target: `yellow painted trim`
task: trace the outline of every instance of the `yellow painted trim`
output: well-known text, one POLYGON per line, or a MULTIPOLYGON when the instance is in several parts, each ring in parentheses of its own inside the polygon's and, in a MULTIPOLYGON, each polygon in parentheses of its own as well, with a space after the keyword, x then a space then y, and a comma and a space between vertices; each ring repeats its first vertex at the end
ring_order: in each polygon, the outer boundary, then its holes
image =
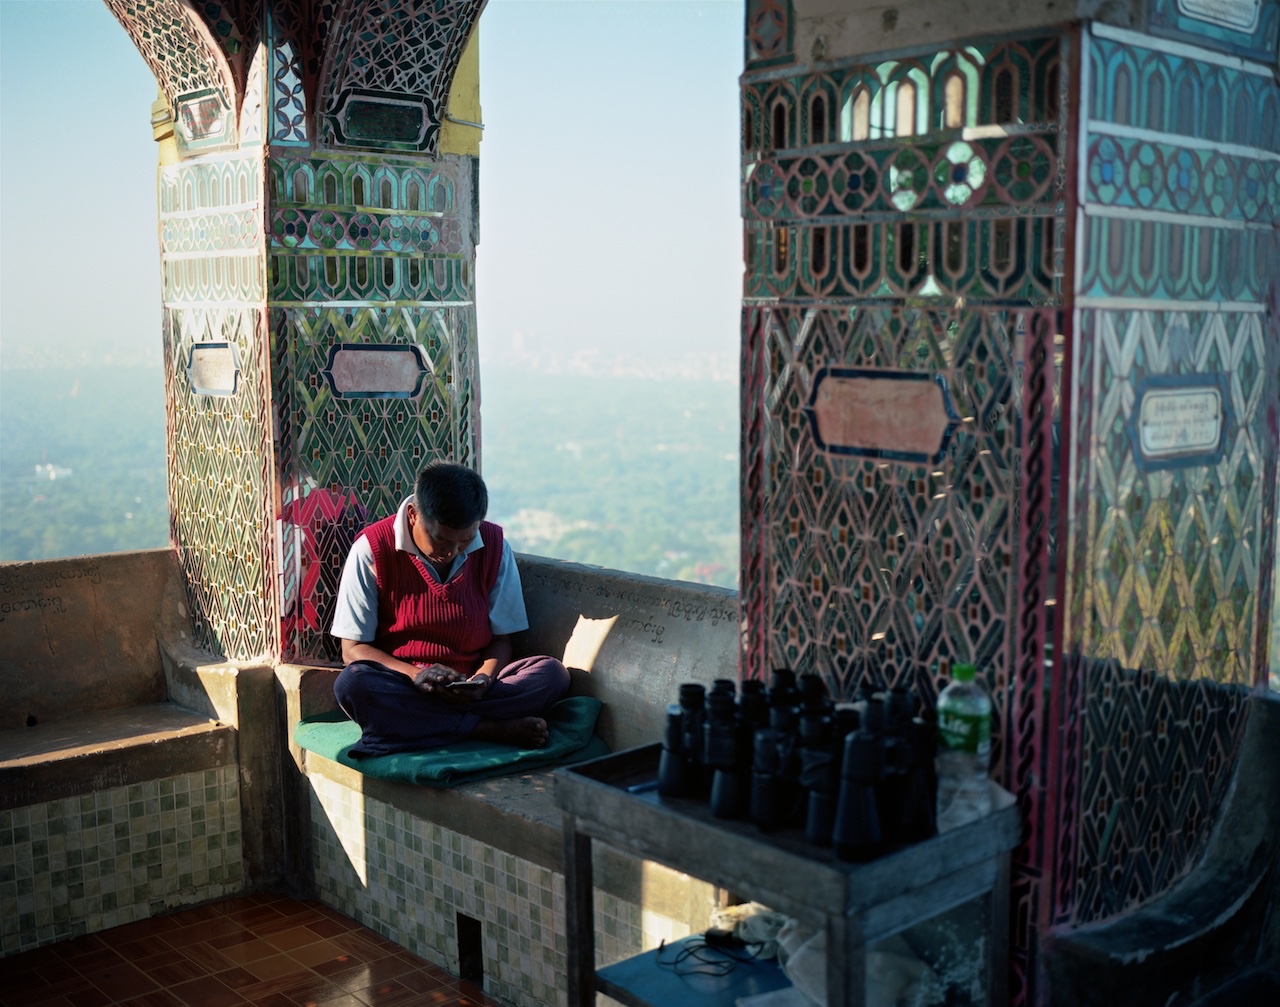
MULTIPOLYGON (((473 29, 461 55, 452 83, 446 107, 447 114, 457 119, 478 123, 483 122, 480 100, 479 73, 479 28, 478 23, 473 29)), ((478 157, 482 131, 476 127, 462 125, 443 118, 438 149, 441 154, 457 154, 478 157)))
POLYGON ((158 145, 159 165, 167 165, 176 163, 180 160, 174 132, 174 118, 165 95, 161 89, 151 108, 151 122, 154 139, 158 145))

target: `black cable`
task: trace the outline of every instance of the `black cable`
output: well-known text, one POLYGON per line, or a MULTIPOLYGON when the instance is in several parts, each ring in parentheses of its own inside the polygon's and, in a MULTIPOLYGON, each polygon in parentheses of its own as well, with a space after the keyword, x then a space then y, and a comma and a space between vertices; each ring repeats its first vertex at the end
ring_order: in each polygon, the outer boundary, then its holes
POLYGON ((661 967, 668 968, 678 975, 704 975, 716 977, 728 975, 741 965, 746 964, 757 958, 763 945, 759 944, 749 945, 744 943, 737 947, 718 944, 713 946, 697 935, 688 939, 675 953, 673 957, 664 960, 665 940, 661 941, 657 950, 656 961, 661 967))

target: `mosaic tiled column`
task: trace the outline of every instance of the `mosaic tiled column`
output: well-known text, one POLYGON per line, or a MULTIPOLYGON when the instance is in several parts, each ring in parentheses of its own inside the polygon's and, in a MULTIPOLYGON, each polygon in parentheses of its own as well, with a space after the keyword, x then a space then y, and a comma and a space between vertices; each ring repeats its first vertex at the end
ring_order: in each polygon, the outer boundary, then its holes
POLYGON ((451 87, 484 0, 375 0, 187 4, 174 0, 106 0, 157 76, 173 118, 172 141, 163 145, 160 177, 171 528, 185 577, 195 643, 230 657, 333 658, 336 654, 326 631, 342 560, 362 525, 395 509, 425 461, 438 457, 478 464, 478 415, 473 280, 476 221, 477 126, 450 116, 451 87))
POLYGON ((1062 811, 1075 816, 1057 853, 1055 923, 1104 919, 1147 901, 1185 873, 1200 851, 1230 778, 1250 687, 1265 687, 1273 582, 1280 332, 1276 313, 1280 274, 1276 227, 1280 220, 1280 94, 1275 75, 1280 5, 1268 3, 1205 4, 1180 0, 1155 0, 1147 11, 1146 34, 1091 23, 1081 35, 1081 77, 1073 249, 1075 285, 1069 443, 1062 481, 1067 533, 1063 553, 1062 703, 1068 716, 1063 756, 1075 770, 1078 799, 1062 811))
POLYGON ((1035 1001, 1036 943, 1046 928, 1096 921, 1147 901, 1185 873, 1204 840, 1232 767, 1243 691, 1264 678, 1275 513, 1277 117, 1275 3, 1156 0, 1138 12, 1142 33, 1091 22, 1063 28, 1049 7, 1015 5, 995 36, 947 4, 914 4, 909 22, 881 6, 802 0, 748 0, 742 102, 744 248, 742 439, 744 675, 764 678, 774 666, 819 672, 842 698, 865 686, 912 685, 931 699, 956 660, 975 661, 999 711, 994 774, 1019 797, 1027 825, 1014 876, 1014 1002, 1035 1001))

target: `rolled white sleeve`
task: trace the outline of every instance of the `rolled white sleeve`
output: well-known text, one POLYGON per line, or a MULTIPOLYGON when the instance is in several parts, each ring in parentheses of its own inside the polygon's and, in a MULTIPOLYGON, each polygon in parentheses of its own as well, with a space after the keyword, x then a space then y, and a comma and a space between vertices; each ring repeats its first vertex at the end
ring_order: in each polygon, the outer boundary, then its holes
POLYGON ((528 629, 528 621, 518 569, 510 546, 504 537, 502 545, 502 556, 496 581, 489 598, 489 615, 491 631, 496 635, 507 635, 528 629))
POLYGON ((371 642, 376 638, 378 619, 378 590, 371 547, 366 536, 362 535, 356 539, 346 559, 335 600, 335 614, 330 633, 333 637, 361 642, 371 642))

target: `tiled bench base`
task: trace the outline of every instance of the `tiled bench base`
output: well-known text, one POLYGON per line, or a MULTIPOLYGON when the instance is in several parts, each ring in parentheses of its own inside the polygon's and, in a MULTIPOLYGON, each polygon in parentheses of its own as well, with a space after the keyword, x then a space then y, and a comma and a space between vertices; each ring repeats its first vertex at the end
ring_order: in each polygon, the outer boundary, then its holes
MULTIPOLYGON (((540 866, 367 797, 320 774, 308 776, 312 791, 313 854, 316 885, 322 900, 429 961, 458 974, 457 919, 459 913, 481 922, 485 992, 519 1007, 545 1007, 566 1002, 566 950, 563 876, 540 866)), ((595 894, 598 953, 601 961, 612 961, 688 934, 688 926, 597 890, 595 894)))
POLYGON ((243 888, 239 780, 236 765, 231 765, 0 811, 0 954, 7 955, 152 916, 178 906, 190 905, 241 892, 243 888))

